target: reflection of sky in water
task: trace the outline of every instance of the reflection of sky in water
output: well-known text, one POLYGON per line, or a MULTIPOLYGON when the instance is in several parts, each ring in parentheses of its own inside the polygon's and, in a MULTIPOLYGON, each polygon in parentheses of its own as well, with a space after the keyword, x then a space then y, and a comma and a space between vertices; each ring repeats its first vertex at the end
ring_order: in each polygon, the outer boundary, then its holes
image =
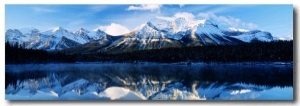
POLYGON ((274 87, 275 88, 267 89, 266 89, 262 91, 252 91, 249 89, 234 90, 226 92, 224 92, 221 94, 219 99, 224 100, 293 100, 293 89, 292 87, 288 87, 284 88, 274 87))
POLYGON ((293 88, 291 87, 283 88, 277 87, 275 87, 269 90, 263 91, 265 92, 260 92, 259 98, 258 96, 256 99, 269 100, 293 100, 293 88))

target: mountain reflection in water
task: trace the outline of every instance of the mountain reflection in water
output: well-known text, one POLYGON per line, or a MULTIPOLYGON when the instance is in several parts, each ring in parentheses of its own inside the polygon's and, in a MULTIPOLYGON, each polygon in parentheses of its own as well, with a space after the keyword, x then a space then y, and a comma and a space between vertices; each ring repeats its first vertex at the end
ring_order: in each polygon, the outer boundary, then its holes
POLYGON ((19 100, 23 99, 28 100, 38 100, 42 99, 49 100, 63 100, 67 99, 78 100, 85 100, 89 99, 96 100, 116 100, 120 99, 131 100, 180 100, 293 100, 293 65, 257 64, 253 65, 249 64, 245 65, 237 64, 206 64, 200 63, 191 65, 173 64, 164 64, 146 63, 142 64, 122 63, 83 63, 81 64, 38 64, 16 65, 6 65, 5 81, 6 99, 11 100, 19 100))

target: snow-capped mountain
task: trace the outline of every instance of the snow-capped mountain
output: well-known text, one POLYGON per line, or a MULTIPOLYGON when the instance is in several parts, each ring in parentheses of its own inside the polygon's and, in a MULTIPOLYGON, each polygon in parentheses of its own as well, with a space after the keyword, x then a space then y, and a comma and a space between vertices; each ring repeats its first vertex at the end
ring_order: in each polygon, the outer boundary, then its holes
MULTIPOLYGON (((170 47, 181 47, 181 45, 179 45, 180 42, 176 40, 168 38, 166 34, 161 30, 158 29, 155 25, 150 22, 147 22, 147 23, 140 26, 135 29, 135 30, 128 34, 126 34, 122 41, 118 42, 117 41, 114 45, 113 43, 113 47, 117 47, 120 46, 124 48, 128 48, 132 50, 137 50, 152 49, 156 49, 170 47)), ((111 48, 114 51, 117 49, 111 48)), ((128 50, 124 50, 122 51, 126 51, 128 50)))
POLYGON ((48 31, 40 32, 36 29, 21 29, 23 30, 13 29, 15 30, 10 29, 6 31, 6 40, 13 43, 17 42, 21 44, 25 43, 26 48, 40 49, 47 50, 60 50, 70 48, 66 51, 80 51, 80 53, 88 53, 104 51, 105 52, 118 52, 131 51, 151 49, 155 49, 175 47, 203 46, 208 45, 223 45, 255 42, 258 41, 266 41, 268 42, 273 40, 271 33, 263 31, 257 30, 250 31, 244 30, 236 30, 232 29, 226 30, 221 30, 216 23, 210 22, 212 21, 206 19, 193 21, 188 21, 184 18, 178 18, 171 21, 167 21, 165 20, 159 23, 153 24, 152 22, 148 22, 139 26, 129 33, 123 35, 117 36, 112 36, 107 34, 99 29, 97 29, 91 32, 82 28, 74 32, 71 32, 61 27, 58 27, 48 31))
POLYGON ((199 20, 190 22, 183 18, 178 18, 172 21, 163 21, 155 25, 151 22, 148 22, 139 26, 129 33, 119 37, 118 39, 110 40, 99 40, 90 42, 84 45, 80 46, 67 50, 72 53, 92 53, 96 51, 115 52, 121 52, 141 50, 154 49, 168 48, 173 47, 187 47, 194 46, 217 45, 228 45, 233 44, 246 43, 258 41, 266 41, 268 42, 273 40, 272 36, 269 32, 265 32, 257 30, 252 31, 230 30, 221 30, 217 24, 213 23, 209 20, 203 19, 205 20, 199 20), (73 51, 81 51, 79 52, 72 52, 73 51))
POLYGON ((37 49, 48 50, 48 51, 55 50, 60 50, 72 47, 78 46, 91 41, 94 40, 98 39, 102 36, 106 34, 104 33, 98 33, 102 31, 95 32, 91 35, 89 31, 82 28, 74 32, 71 32, 61 27, 58 27, 51 30, 43 32, 40 32, 36 29, 25 28, 23 29, 13 29, 15 30, 10 29, 6 31, 6 37, 5 39, 11 43, 15 43, 18 42, 18 44, 25 45, 25 48, 37 49))
POLYGON ((24 42, 29 40, 30 38, 30 37, 34 36, 39 33, 39 30, 32 28, 24 28, 22 29, 10 29, 6 31, 5 36, 6 41, 11 41, 9 42, 14 43, 18 42, 19 44, 23 44, 24 42))
MULTIPOLYGON (((245 32, 239 32, 237 33, 242 33, 236 36, 230 36, 230 37, 238 39, 244 42, 248 42, 261 41, 265 41, 269 42, 273 40, 273 35, 272 37, 271 33, 263 31, 256 30, 245 32)), ((235 31, 234 33, 236 33, 235 31)))
POLYGON ((85 40, 85 42, 89 42, 89 41, 93 40, 93 38, 89 36, 89 32, 90 33, 88 30, 81 28, 80 29, 72 33, 74 33, 74 34, 79 36, 85 40))

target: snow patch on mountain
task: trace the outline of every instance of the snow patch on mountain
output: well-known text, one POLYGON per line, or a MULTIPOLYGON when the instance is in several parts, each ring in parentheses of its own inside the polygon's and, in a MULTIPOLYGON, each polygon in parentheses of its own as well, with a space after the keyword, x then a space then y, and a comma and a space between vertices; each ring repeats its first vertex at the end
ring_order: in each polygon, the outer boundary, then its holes
POLYGON ((227 29, 231 30, 229 31, 234 31, 245 32, 249 32, 249 30, 239 28, 235 28, 231 27, 227 29))
POLYGON ((74 32, 70 32, 67 30, 61 27, 57 27, 47 31, 41 32, 35 28, 31 28, 13 29, 15 30, 10 29, 6 31, 5 40, 11 42, 9 43, 14 43, 18 42, 20 44, 25 44, 25 48, 39 49, 48 50, 59 50, 76 46, 98 39, 106 35, 106 33, 100 30, 95 31, 97 32, 89 32, 89 31, 82 28, 74 32))
POLYGON ((250 31, 237 36, 229 36, 240 40, 241 40, 245 42, 249 42, 248 43, 256 40, 260 41, 264 41, 269 42, 273 40, 273 38, 271 34, 272 33, 260 31, 258 30, 253 30, 255 31, 250 31))

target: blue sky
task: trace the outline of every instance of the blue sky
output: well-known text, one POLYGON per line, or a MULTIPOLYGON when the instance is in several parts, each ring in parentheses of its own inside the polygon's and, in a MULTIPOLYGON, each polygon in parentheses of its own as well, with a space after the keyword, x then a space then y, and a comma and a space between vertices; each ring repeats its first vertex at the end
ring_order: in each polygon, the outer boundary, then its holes
POLYGON ((159 20, 164 20, 173 19, 179 17, 183 17, 191 21, 202 19, 208 19, 218 24, 221 29, 233 28, 238 29, 253 30, 257 29, 271 32, 273 36, 281 38, 290 39, 293 34, 293 5, 280 5, 276 4, 268 5, 237 5, 239 4, 231 5, 200 5, 196 4, 186 5, 127 5, 120 4, 106 5, 63 5, 14 5, 5 5, 5 29, 16 29, 33 27, 43 31, 50 30, 59 26, 71 31, 75 31, 81 27, 91 31, 94 29, 99 28, 109 33, 114 34, 125 33, 130 31, 142 24, 148 21, 154 22, 159 22, 159 20))

